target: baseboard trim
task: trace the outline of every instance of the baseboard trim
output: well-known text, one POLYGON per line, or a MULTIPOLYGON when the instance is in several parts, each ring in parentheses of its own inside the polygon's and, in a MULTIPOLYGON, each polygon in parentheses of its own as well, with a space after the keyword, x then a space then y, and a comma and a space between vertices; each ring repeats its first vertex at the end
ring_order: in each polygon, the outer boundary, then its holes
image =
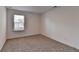
POLYGON ((43 34, 40 34, 50 39, 62 44, 74 49, 79 50, 79 49, 72 46, 64 43, 51 38, 43 34))
POLYGON ((0 52, 1 52, 5 44, 7 39, 4 41, 4 43, 2 47, 1 46, 0 52))
POLYGON ((55 41, 59 43, 63 44, 71 48, 73 48, 77 50, 79 50, 79 49, 67 44, 66 44, 63 42, 55 40, 55 39, 43 34, 34 34, 36 35, 31 35, 19 37, 12 38, 10 39, 14 39, 26 37, 36 36, 41 35, 45 36, 45 37, 55 41))
POLYGON ((12 38, 6 38, 10 40, 11 39, 15 39, 19 38, 28 37, 40 35, 42 34, 37 34, 33 35, 23 36, 12 38))

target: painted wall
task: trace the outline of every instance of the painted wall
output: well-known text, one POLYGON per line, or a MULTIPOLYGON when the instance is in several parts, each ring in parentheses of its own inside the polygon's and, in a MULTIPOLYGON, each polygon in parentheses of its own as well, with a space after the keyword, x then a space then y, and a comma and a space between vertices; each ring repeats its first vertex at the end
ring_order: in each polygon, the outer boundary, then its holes
POLYGON ((79 7, 56 7, 58 8, 54 8, 46 13, 42 15, 42 17, 41 21, 42 25, 40 26, 42 26, 41 33, 44 35, 56 40, 63 43, 71 46, 79 49, 79 7))
POLYGON ((6 8, 1 6, 0 7, 0 51, 3 46, 6 40, 6 8))
POLYGON ((39 14, 32 13, 19 11, 15 10, 7 9, 7 39, 9 39, 13 38, 26 36, 39 34, 40 32, 40 18, 39 14), (13 31, 12 27, 13 29, 12 24, 13 16, 14 14, 18 14, 23 15, 25 16, 25 20, 26 24, 25 25, 25 31, 21 32, 13 32, 13 31))

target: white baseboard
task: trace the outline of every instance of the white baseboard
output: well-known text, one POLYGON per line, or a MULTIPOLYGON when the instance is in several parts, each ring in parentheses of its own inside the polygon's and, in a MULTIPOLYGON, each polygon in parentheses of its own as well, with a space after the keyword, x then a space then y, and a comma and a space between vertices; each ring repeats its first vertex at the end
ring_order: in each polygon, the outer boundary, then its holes
POLYGON ((18 38, 27 37, 32 36, 39 35, 41 34, 32 34, 34 35, 30 34, 32 35, 24 35, 15 37, 7 38, 8 39, 13 39, 18 38))
MULTIPOLYGON (((26 37, 38 35, 42 35, 54 40, 61 43, 71 47, 76 49, 79 50, 79 48, 74 45, 73 45, 69 43, 64 42, 66 41, 61 41, 53 37, 51 37, 47 35, 42 33, 43 34, 37 34, 25 36, 20 36, 22 37, 26 37)), ((15 37, 13 38, 8 38, 10 39, 19 38, 21 37, 15 37)))
POLYGON ((6 41, 6 39, 5 39, 0 46, 0 51, 1 51, 6 41))
POLYGON ((49 38, 61 43, 73 48, 77 49, 78 51, 79 49, 79 48, 74 45, 67 43, 63 41, 58 40, 53 37, 53 38, 49 36, 42 33, 42 35, 43 35, 49 38))

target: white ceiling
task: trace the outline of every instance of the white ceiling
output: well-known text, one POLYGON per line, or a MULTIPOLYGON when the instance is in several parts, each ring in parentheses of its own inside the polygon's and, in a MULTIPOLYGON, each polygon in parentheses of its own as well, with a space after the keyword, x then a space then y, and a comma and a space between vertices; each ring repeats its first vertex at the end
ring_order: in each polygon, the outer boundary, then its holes
POLYGON ((31 12, 38 13, 43 13, 47 11, 53 7, 54 6, 7 6, 7 8, 12 9, 23 11, 31 12))

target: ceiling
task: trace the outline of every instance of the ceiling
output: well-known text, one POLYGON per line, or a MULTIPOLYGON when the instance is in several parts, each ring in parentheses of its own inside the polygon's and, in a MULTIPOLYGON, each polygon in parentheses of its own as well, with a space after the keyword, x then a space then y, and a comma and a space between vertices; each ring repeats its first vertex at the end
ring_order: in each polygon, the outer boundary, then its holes
POLYGON ((43 13, 54 7, 55 6, 7 6, 7 8, 17 10, 30 12, 37 13, 43 13))

